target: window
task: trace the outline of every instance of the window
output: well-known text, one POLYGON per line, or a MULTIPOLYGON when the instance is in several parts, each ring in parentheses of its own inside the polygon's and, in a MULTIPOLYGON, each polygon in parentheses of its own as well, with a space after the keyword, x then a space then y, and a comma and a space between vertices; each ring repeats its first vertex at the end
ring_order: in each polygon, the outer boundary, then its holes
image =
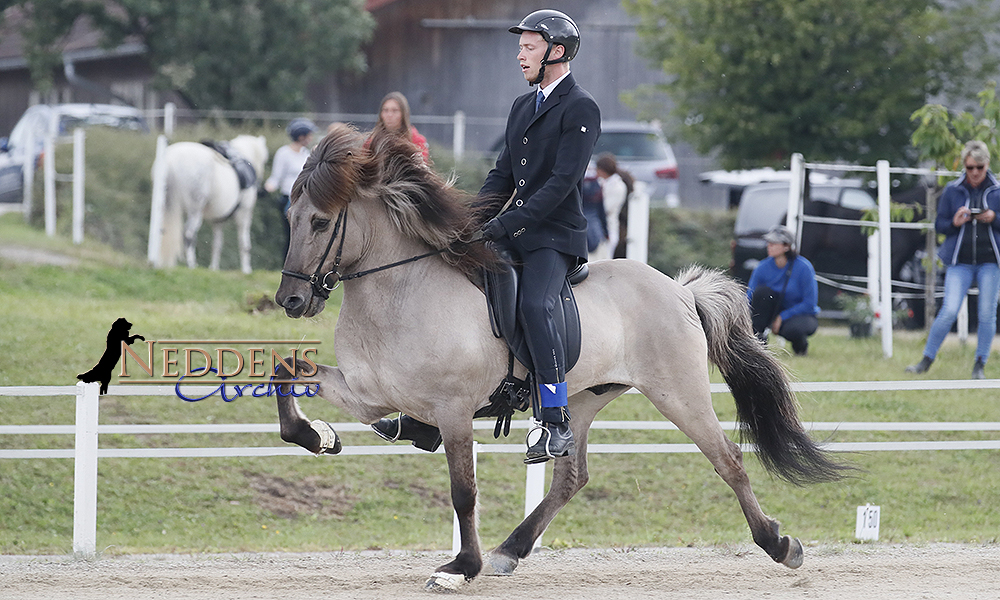
POLYGON ((871 196, 865 190, 849 188, 843 191, 840 203, 843 208, 862 211, 877 207, 877 204, 871 196))

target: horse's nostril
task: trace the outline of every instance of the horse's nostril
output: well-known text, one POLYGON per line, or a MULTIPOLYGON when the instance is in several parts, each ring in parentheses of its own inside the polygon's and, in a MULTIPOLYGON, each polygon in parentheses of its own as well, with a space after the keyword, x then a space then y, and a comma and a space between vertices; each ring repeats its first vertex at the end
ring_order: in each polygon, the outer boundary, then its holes
POLYGON ((304 299, 300 296, 295 295, 291 295, 286 298, 283 303, 279 303, 286 309, 291 310, 295 310, 301 307, 304 303, 304 299))

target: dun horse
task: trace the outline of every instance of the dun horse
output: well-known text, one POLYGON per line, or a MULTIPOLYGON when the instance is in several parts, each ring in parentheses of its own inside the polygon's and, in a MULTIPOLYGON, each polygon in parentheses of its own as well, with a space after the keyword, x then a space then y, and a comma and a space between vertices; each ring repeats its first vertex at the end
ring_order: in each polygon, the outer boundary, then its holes
POLYGON ((241 270, 245 273, 251 273, 251 245, 250 234, 253 214, 257 196, 257 181, 262 177, 268 154, 265 137, 241 135, 227 143, 233 160, 246 160, 255 172, 256 180, 242 181, 230 160, 208 145, 192 142, 178 142, 167 147, 165 159, 167 164, 166 199, 163 238, 161 249, 161 264, 169 267, 175 265, 183 249, 187 264, 191 269, 196 266, 195 245, 198 231, 205 219, 213 226, 213 243, 210 269, 218 270, 223 241, 223 224, 231 218, 235 220, 239 246, 241 270))
MULTIPOLYGON (((508 371, 506 344, 493 337, 483 295, 474 283, 480 269, 496 259, 487 247, 470 241, 487 215, 429 170, 411 145, 390 138, 373 141, 367 148, 357 132, 342 126, 323 139, 308 159, 294 186, 289 214, 292 238, 276 300, 291 318, 310 317, 322 311, 331 288, 341 279, 344 283, 342 305, 334 336, 339 367, 318 366, 319 394, 364 423, 371 423, 398 410, 441 429, 450 474, 452 499, 459 521, 461 548, 455 559, 437 569, 427 582, 427 588, 454 589, 479 574, 510 574, 562 507, 587 483, 587 432, 598 411, 634 385, 666 417, 694 441, 736 495, 756 543, 775 561, 796 569, 804 560, 801 542, 779 534, 779 523, 762 512, 745 472, 740 448, 726 437, 712 406, 707 362, 716 363, 733 392, 743 433, 769 471, 797 484, 838 479, 844 467, 830 460, 802 429, 784 370, 751 333, 745 291, 718 272, 694 267, 674 280, 643 264, 625 259, 592 263, 589 277, 575 289, 582 325, 581 359, 567 376, 577 456, 555 460, 551 490, 533 512, 484 561, 476 528, 476 482, 473 469, 473 416, 508 371)), ((278 398, 281 438, 319 454, 340 452, 340 438, 325 421, 309 421, 290 394, 278 398)), ((291 377, 281 366, 277 378, 291 377)))

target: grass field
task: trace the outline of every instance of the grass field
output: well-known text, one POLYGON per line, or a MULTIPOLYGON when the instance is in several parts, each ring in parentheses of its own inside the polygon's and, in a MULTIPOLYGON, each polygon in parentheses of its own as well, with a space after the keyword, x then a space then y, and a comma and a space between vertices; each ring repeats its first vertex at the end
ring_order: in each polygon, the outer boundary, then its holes
MULTIPOLYGON (((451 516, 444 456, 204 459, 102 459, 99 468, 98 549, 107 553, 366 549, 371 548, 433 549, 450 548, 451 516)), ((69 385, 101 355, 109 323, 124 315, 147 339, 319 339, 318 360, 333 364, 333 331, 340 297, 333 295, 325 312, 311 320, 292 320, 260 301, 275 291, 280 277, 275 271, 211 272, 204 269, 157 271, 93 241, 76 248, 62 238, 48 239, 12 215, 0 218, 0 244, 45 249, 77 258, 77 266, 60 267, 0 261, 0 385, 69 385)), ((845 482, 799 488, 771 479, 750 456, 747 467, 764 510, 784 523, 787 532, 806 541, 852 542, 856 506, 869 503, 882 505, 881 540, 895 542, 953 541, 995 543, 1000 539, 1000 451, 917 451, 856 454, 844 457, 863 470, 845 482)), ((544 536, 547 546, 614 547, 747 543, 751 538, 734 496, 702 455, 598 455, 591 458, 591 482, 559 516, 544 536)), ((72 551, 72 460, 0 460, 0 554, 66 553, 72 551)), ((988 391, 815 393, 800 395, 801 417, 807 421, 1000 421, 997 395, 988 391)), ((903 366, 919 358, 923 337, 911 332, 897 335, 894 358, 883 360, 878 339, 850 340, 843 329, 825 327, 814 339, 808 357, 797 357, 775 348, 796 379, 807 381, 903 379, 903 366)), ((275 423, 275 406, 266 398, 243 398, 227 404, 216 397, 194 404, 171 398, 127 397, 101 400, 101 423, 275 423)), ((481 535, 486 548, 501 542, 523 514, 524 472, 519 455, 484 454, 479 459, 481 535)), ((277 434, 101 436, 101 447, 281 446, 277 434)), ((0 397, 0 424, 71 424, 74 418, 73 398, 0 397)), ((832 441, 998 439, 999 432, 838 432, 832 441)), ((927 379, 968 378, 974 351, 949 339, 927 379)), ((628 396, 613 402, 599 419, 663 419, 641 396, 628 396)), ((591 442, 686 442, 682 433, 595 431, 591 442)), ((1 448, 72 448, 72 436, 2 435, 1 448)), ((318 398, 304 398, 302 405, 309 416, 334 422, 350 420, 318 398)), ((734 419, 731 397, 718 393, 713 400, 720 420, 734 419)), ((344 434, 344 444, 382 444, 372 433, 344 434)), ((991 363, 987 374, 996 375, 1000 366, 991 363)))

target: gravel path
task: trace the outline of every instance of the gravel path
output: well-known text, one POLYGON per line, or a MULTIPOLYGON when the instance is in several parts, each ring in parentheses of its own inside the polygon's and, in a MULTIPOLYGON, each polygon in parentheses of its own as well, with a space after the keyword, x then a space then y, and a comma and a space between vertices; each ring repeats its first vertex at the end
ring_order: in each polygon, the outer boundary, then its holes
MULTIPOLYGON (((577 600, 622 600, 640 598, 682 598, 686 600, 761 599, 913 600, 922 599, 994 600, 1000 596, 1000 545, 933 544, 925 546, 868 544, 864 545, 807 547, 804 567, 793 571, 772 562, 756 547, 543 551, 524 560, 512 577, 480 577, 459 590, 458 596, 503 600, 570 598, 577 600)), ((137 555, 89 560, 60 557, 0 556, 0 598, 7 600, 58 598, 115 600, 152 598, 198 600, 304 598, 342 599, 431 598, 441 594, 423 591, 423 581, 450 557, 442 553, 362 553, 171 555, 137 555)))

